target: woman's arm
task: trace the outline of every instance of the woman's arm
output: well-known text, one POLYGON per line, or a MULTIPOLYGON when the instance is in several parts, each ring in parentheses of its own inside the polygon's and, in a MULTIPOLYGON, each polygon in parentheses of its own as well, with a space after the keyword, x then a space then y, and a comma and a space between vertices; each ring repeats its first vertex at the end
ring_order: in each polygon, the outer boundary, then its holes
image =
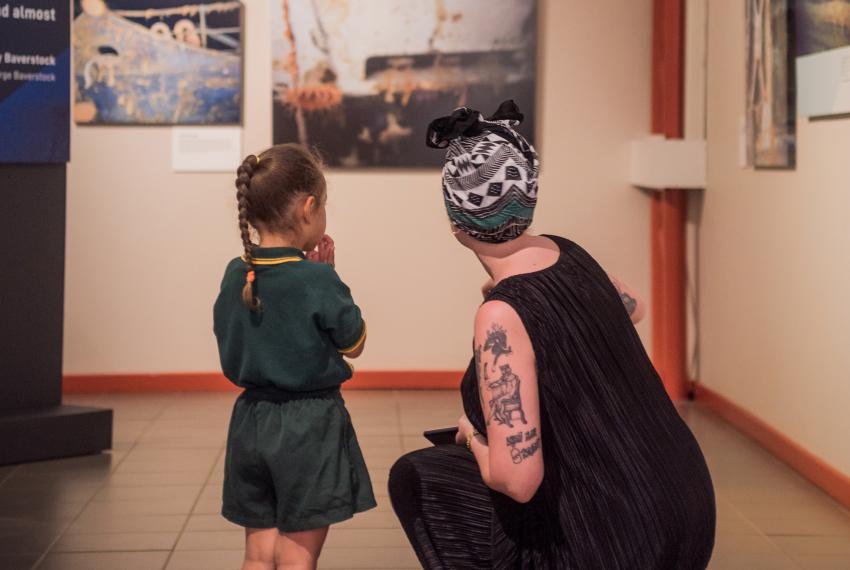
POLYGON ((634 291, 634 290, 610 274, 608 276, 618 292, 629 315, 633 323, 636 324, 642 320, 646 313, 646 304, 634 291))
POLYGON ((475 330, 475 350, 481 403, 487 426, 487 439, 479 435, 471 441, 471 448, 478 462, 484 481, 489 487, 506 495, 519 502, 528 502, 534 496, 542 481, 544 471, 539 412, 539 400, 535 359, 531 342, 519 317, 509 305, 500 301, 490 301, 481 306, 476 317, 475 330))

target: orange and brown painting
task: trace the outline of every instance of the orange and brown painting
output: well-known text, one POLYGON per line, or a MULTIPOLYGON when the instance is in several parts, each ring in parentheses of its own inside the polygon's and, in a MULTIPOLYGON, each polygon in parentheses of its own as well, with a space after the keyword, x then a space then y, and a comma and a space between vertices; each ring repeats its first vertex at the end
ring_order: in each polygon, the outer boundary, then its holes
POLYGON ((505 99, 515 99, 527 118, 520 130, 532 142, 534 133, 535 74, 537 19, 536 0, 270 0, 272 9, 274 143, 298 141, 316 147, 330 165, 346 167, 394 166, 437 166, 443 158, 424 144, 427 123, 457 107, 467 105, 489 114, 505 99))

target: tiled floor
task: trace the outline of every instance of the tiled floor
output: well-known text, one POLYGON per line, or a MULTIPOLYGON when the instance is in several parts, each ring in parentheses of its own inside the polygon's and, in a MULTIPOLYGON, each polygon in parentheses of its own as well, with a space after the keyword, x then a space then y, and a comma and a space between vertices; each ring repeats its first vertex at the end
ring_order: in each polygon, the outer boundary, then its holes
MULTIPOLYGON (((108 406, 115 410, 115 449, 107 454, 0 468, 0 569, 78 570, 238 569, 243 547, 243 531, 223 520, 218 514, 226 422, 235 394, 191 394, 75 396, 65 402, 108 406)), ((850 569, 850 513, 723 422, 694 406, 685 406, 682 411, 697 436, 708 459, 717 491, 719 524, 712 570, 850 569)), ((451 425, 461 413, 455 392, 385 392, 346 392, 348 402, 372 476, 380 507, 332 529, 320 563, 321 568, 407 569, 419 567, 389 506, 385 485, 389 467, 402 452, 427 445, 420 435, 423 429, 451 425)))

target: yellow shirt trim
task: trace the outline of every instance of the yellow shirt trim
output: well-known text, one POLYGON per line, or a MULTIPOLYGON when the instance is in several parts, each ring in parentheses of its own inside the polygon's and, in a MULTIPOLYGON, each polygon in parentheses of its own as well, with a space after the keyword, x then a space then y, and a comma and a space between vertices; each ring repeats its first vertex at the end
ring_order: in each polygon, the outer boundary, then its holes
POLYGON ((367 334, 367 327, 365 319, 363 322, 363 329, 361 334, 359 338, 355 344, 348 348, 342 349, 338 349, 339 352, 344 355, 347 355, 355 351, 361 347, 366 338, 367 334))
MULTIPOLYGON (((273 265, 277 265, 290 262, 295 262, 302 261, 302 257, 293 256, 288 257, 274 258, 254 258, 251 263, 256 266, 273 265)), ((247 258, 244 255, 240 257, 243 261, 247 262, 247 258)))

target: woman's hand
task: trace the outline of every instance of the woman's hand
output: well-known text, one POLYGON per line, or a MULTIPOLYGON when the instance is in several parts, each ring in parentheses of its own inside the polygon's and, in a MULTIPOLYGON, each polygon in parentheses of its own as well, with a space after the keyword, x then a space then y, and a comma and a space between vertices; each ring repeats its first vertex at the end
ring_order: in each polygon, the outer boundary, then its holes
POLYGON ((467 440, 470 434, 474 433, 474 428, 466 415, 465 414, 458 419, 458 431, 456 435, 456 444, 466 446, 467 440))
POLYGON ((333 267, 335 266, 335 246, 334 242, 330 236, 326 234, 321 239, 317 247, 317 249, 306 253, 306 258, 311 261, 322 263, 325 263, 333 267))

